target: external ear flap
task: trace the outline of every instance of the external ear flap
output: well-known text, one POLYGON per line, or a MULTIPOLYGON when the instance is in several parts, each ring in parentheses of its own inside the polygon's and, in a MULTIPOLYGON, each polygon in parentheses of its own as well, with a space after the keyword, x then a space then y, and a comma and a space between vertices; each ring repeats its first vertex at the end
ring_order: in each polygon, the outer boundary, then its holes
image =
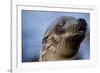
POLYGON ((78 24, 82 25, 81 24, 85 27, 87 27, 87 23, 85 19, 84 18, 80 18, 76 21, 78 21, 78 24))
POLYGON ((43 38, 42 43, 42 44, 46 43, 48 36, 47 36, 43 38))
POLYGON ((43 38, 42 43, 43 44, 45 44, 46 43, 49 36, 50 36, 50 32, 46 32, 43 38))

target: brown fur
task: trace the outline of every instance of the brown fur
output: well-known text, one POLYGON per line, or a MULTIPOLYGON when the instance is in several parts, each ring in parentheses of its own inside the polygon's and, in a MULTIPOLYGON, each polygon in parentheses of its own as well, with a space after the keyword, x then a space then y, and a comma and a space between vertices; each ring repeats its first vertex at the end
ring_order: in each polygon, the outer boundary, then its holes
POLYGON ((43 61, 51 61, 66 60, 75 59, 75 57, 77 54, 79 50, 80 45, 83 40, 85 37, 86 26, 87 24, 85 20, 84 19, 80 19, 76 20, 76 19, 72 17, 63 16, 58 18, 49 26, 49 27, 44 35, 43 42, 42 41, 43 46, 41 51, 40 54, 40 59, 38 60, 43 61))

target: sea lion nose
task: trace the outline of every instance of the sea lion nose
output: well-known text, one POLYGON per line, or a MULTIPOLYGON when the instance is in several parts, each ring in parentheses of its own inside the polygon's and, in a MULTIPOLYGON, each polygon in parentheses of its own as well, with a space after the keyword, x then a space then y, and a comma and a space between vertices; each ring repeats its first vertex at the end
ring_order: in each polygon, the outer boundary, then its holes
POLYGON ((80 26, 80 30, 83 30, 85 32, 87 27, 87 23, 85 19, 84 18, 80 18, 76 21, 78 21, 78 25, 80 26))
POLYGON ((87 27, 87 23, 85 19, 81 18, 79 18, 78 21, 78 23, 84 27, 85 29, 87 27))

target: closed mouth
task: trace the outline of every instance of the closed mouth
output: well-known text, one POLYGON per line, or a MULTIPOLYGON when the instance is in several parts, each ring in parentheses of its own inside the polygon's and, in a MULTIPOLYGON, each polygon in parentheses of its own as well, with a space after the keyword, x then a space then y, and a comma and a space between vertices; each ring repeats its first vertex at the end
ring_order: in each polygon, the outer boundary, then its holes
POLYGON ((84 34, 86 31, 86 26, 82 25, 79 25, 74 31, 73 33, 75 33, 79 32, 84 34))
POLYGON ((66 42, 73 42, 74 44, 73 43, 74 46, 80 44, 85 37, 86 35, 86 26, 80 25, 78 25, 78 26, 74 28, 73 32, 69 35, 70 36, 66 38, 66 42))

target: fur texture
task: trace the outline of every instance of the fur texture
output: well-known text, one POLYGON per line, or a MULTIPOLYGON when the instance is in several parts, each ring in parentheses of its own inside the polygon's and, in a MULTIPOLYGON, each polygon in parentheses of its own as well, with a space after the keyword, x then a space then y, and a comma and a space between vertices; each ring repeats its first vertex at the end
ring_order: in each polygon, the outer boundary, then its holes
POLYGON ((86 20, 82 18, 76 19, 73 17, 63 16, 58 18, 48 27, 48 28, 44 35, 44 37, 42 43, 43 44, 42 47, 40 54, 40 59, 38 60, 43 61, 51 61, 66 60, 75 59, 79 50, 80 45, 83 40, 84 39, 86 34, 85 35, 87 24, 86 20))

